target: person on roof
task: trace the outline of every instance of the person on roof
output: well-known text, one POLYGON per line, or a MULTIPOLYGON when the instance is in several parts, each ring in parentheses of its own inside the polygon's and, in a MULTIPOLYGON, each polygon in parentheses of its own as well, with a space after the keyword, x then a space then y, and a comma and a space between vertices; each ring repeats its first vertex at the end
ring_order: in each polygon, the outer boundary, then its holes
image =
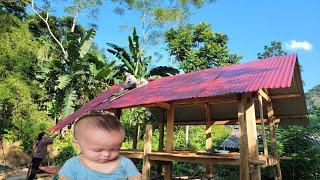
POLYGON ((137 87, 137 80, 134 75, 133 75, 130 73, 126 71, 125 70, 124 74, 126 78, 126 79, 123 85, 122 84, 122 88, 121 91, 125 90, 129 90, 133 89, 137 87))

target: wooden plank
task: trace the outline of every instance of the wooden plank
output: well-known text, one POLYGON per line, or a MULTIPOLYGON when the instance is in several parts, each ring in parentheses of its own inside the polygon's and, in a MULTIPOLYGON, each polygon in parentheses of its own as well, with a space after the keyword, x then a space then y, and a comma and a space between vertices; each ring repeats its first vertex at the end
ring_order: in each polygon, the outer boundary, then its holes
MULTIPOLYGON (((276 137, 275 126, 274 119, 275 119, 273 107, 271 102, 267 104, 268 111, 269 127, 270 136, 271 142, 271 152, 272 152, 274 156, 278 157, 276 142, 276 137)), ((278 180, 282 180, 281 168, 280 167, 280 162, 276 164, 274 168, 275 174, 275 179, 278 180)))
MULTIPOLYGON (((254 103, 252 93, 248 93, 247 95, 246 93, 245 118, 247 119, 245 119, 247 127, 246 132, 247 130, 248 141, 249 160, 259 160, 258 145, 257 133, 256 124, 256 120, 254 103)), ((250 179, 260 180, 261 178, 260 166, 256 165, 255 166, 251 166, 250 171, 250 179)))
POLYGON ((167 130, 166 147, 166 152, 171 152, 173 149, 173 136, 174 120, 174 109, 172 105, 171 104, 170 109, 167 109, 167 130))
MULTIPOLYGON (((264 155, 267 156, 268 156, 268 149, 267 145, 266 136, 264 124, 264 121, 261 121, 261 134, 263 142, 264 151, 264 155)), ((259 98, 259 109, 260 119, 263 119, 263 104, 262 97, 259 93, 258 100, 259 98)))
POLYGON ((297 98, 301 97, 301 94, 286 94, 284 95, 277 95, 271 96, 269 97, 273 100, 278 99, 284 99, 293 98, 297 98))
MULTIPOLYGON (((226 120, 216 119, 211 119, 211 124, 214 125, 237 125, 238 123, 238 119, 230 119, 226 120)), ((204 121, 198 120, 182 121, 177 120, 177 121, 174 122, 174 125, 204 125, 207 123, 204 121)), ((256 119, 256 124, 261 124, 261 119, 256 119)), ((280 123, 280 119, 275 119, 275 121, 273 121, 277 124, 280 123)), ((268 119, 263 119, 264 123, 268 123, 268 119)))
POLYGON ((248 140, 247 133, 246 128, 247 130, 245 119, 245 108, 246 100, 244 94, 239 94, 238 111, 239 130, 240 150, 240 180, 249 180, 249 167, 248 148, 248 140))
POLYGON ((271 99, 266 92, 261 89, 259 89, 258 94, 258 99, 260 95, 260 97, 261 97, 268 102, 271 102, 271 99))
POLYGON ((152 135, 152 126, 151 124, 147 124, 146 127, 146 133, 144 147, 143 160, 142 175, 142 179, 146 180, 150 180, 150 163, 148 158, 148 154, 151 153, 151 149, 152 135))

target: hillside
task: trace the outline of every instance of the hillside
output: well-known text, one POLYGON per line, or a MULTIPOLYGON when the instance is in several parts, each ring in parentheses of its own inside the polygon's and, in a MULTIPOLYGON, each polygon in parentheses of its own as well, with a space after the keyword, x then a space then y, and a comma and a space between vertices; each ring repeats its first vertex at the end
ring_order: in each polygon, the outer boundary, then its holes
POLYGON ((316 107, 320 108, 320 84, 316 86, 309 90, 306 94, 306 101, 308 109, 310 109, 312 107, 316 107))

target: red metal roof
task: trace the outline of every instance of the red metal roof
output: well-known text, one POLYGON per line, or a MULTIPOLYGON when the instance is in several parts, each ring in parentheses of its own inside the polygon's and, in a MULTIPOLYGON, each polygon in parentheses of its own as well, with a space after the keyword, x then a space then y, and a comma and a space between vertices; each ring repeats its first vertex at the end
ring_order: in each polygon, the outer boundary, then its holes
POLYGON ((55 126, 50 129, 53 131, 60 129, 64 126, 71 123, 88 111, 91 110, 104 110, 134 106, 185 99, 203 97, 210 97, 223 95, 233 93, 253 92, 263 88, 283 88, 290 87, 292 80, 295 65, 297 58, 296 54, 281 56, 258 60, 245 63, 228 66, 213 68, 205 70, 182 74, 168 77, 160 78, 150 82, 146 85, 132 90, 123 96, 112 101, 107 101, 106 99, 119 90, 120 86, 113 86, 89 102, 65 119, 61 121, 55 126))

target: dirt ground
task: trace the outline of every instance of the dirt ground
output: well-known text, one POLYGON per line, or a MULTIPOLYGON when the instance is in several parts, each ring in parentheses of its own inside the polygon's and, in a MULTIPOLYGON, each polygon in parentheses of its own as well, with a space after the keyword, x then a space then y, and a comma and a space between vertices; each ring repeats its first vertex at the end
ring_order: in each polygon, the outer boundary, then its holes
MULTIPOLYGON (((2 164, 0 164, 0 180, 24 180, 26 179, 26 175, 28 170, 27 168, 13 168, 6 166, 2 164)), ((42 173, 37 175, 36 179, 41 180, 52 180, 53 176, 53 175, 42 173)))

